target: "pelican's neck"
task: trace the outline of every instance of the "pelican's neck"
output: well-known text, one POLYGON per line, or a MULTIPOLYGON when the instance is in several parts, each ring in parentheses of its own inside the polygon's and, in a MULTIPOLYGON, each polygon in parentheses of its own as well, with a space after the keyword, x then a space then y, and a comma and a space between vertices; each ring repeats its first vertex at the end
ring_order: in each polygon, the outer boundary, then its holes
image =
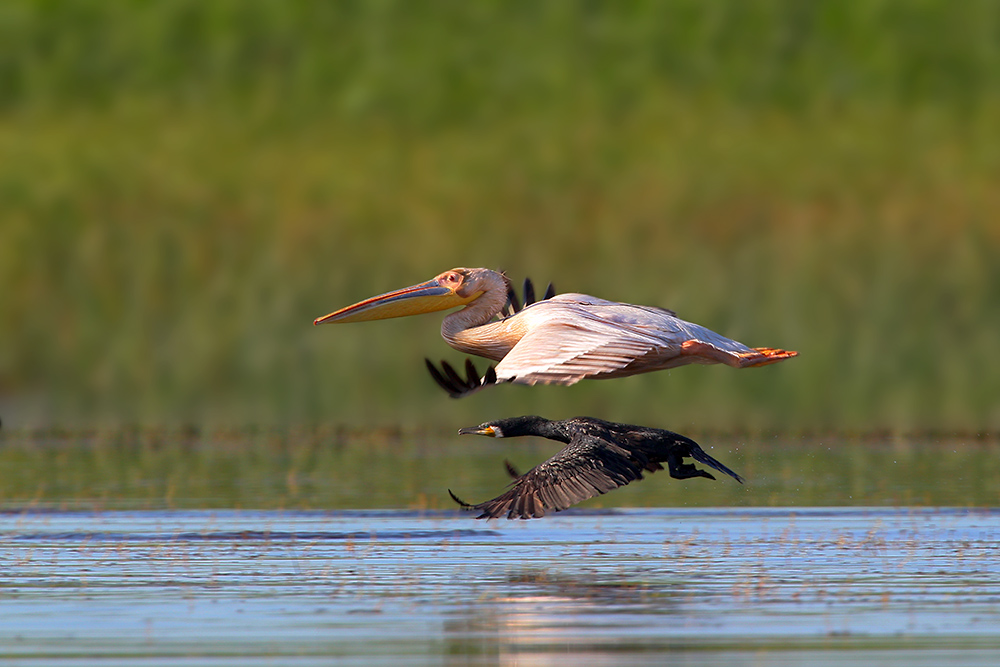
POLYGON ((501 336, 502 322, 489 321, 502 310, 507 301, 507 285, 498 274, 498 284, 491 285, 477 298, 462 309, 445 317, 441 327, 441 335, 451 347, 463 352, 499 360, 507 353, 516 341, 506 341, 501 336))

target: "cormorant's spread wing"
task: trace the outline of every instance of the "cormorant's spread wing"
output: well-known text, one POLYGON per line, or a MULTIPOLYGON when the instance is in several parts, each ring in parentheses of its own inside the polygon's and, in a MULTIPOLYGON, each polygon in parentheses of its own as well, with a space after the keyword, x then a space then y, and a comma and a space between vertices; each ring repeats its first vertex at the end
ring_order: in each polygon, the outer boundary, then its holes
POLYGON ((579 502, 602 494, 640 479, 647 462, 643 460, 637 460, 632 453, 616 444, 589 434, 577 434, 566 447, 554 456, 518 478, 505 493, 489 501, 472 505, 461 504, 482 513, 476 518, 497 518, 505 515, 508 519, 524 519, 543 517, 547 512, 563 510, 579 502))

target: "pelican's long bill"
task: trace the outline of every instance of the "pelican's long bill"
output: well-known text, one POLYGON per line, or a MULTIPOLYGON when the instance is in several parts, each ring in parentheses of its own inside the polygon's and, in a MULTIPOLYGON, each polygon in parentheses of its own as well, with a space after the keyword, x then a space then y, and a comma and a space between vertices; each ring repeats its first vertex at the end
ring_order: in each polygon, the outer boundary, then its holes
POLYGON ((444 285, 439 276, 429 281, 369 298, 314 320, 314 325, 329 323, 347 323, 401 317, 443 310, 466 304, 478 297, 480 293, 465 297, 459 295, 454 288, 444 285))

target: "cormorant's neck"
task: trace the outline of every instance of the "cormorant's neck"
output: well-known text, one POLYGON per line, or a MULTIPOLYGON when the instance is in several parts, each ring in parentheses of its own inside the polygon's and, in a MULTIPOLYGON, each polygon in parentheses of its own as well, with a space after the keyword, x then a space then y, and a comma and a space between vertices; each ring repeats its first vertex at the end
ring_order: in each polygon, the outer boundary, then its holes
POLYGON ((528 416, 513 419, 501 426, 504 437, 513 437, 531 435, 542 437, 566 443, 570 441, 571 435, 562 422, 554 421, 535 416, 528 416))

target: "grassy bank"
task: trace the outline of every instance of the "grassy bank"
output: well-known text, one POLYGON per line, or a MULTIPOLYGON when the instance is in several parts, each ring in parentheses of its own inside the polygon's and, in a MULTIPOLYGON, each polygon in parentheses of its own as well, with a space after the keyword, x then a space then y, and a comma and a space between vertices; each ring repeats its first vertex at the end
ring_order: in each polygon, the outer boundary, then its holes
POLYGON ((935 4, 800 3, 599 5, 593 10, 478 4, 462 9, 401 3, 342 3, 320 15, 297 3, 154 3, 142 5, 11 3, 0 25, 12 41, 4 41, 0 159, 0 415, 8 426, 53 423, 439 423, 463 426, 514 413, 585 414, 678 428, 1000 429, 1000 209, 997 81, 996 12, 991 3, 935 4), (437 336, 437 316, 313 329, 311 319, 363 297, 419 281, 457 265, 499 267, 569 291, 673 308, 682 316, 748 343, 800 349, 800 359, 764 369, 692 368, 570 388, 504 387, 455 403, 436 392, 422 367, 422 356, 458 358, 437 336))
MULTIPOLYGON (((457 509, 447 492, 448 488, 467 501, 480 501, 497 496, 510 481, 502 462, 507 459, 524 472, 555 453, 555 443, 540 439, 497 441, 459 436, 449 429, 422 430, 390 429, 356 431, 339 427, 197 431, 193 429, 152 429, 25 431, 1 436, 0 470, 17 470, 0 489, 0 510, 9 512, 32 508, 81 510, 233 508, 280 509, 333 509, 378 508, 457 509)), ((711 453, 747 479, 744 485, 728 478, 673 480, 664 471, 584 503, 582 507, 827 506, 995 507, 1000 463, 996 456, 997 438, 846 438, 839 435, 804 437, 753 437, 691 433, 711 453)))

